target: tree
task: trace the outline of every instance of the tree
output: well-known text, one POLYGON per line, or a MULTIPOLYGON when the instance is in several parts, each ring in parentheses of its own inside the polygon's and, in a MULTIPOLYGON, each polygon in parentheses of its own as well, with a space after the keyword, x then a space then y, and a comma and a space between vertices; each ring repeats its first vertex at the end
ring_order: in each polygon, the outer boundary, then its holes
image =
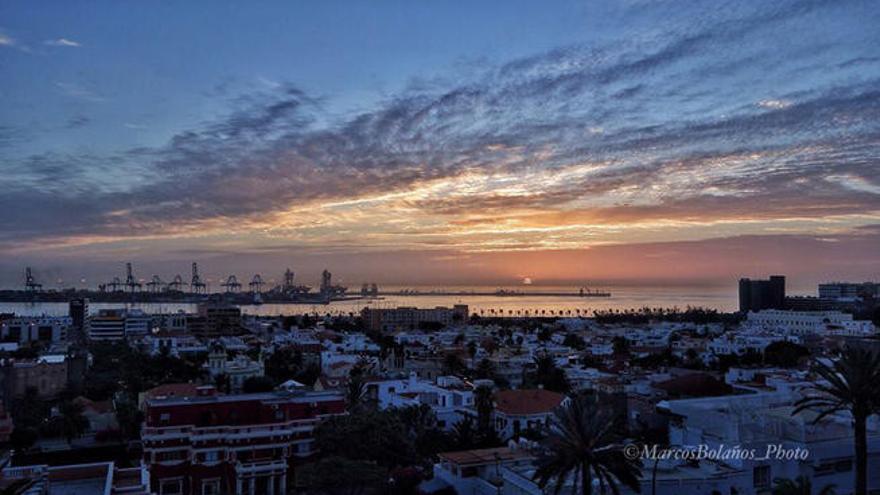
POLYGON ((625 337, 617 336, 612 339, 613 351, 615 355, 625 355, 629 353, 629 347, 630 349, 629 341, 625 337))
POLYGON ((368 365, 364 361, 360 361, 352 367, 349 373, 349 378, 346 391, 346 404, 349 412, 355 412, 361 409, 365 402, 366 398, 366 386, 365 377, 368 365))
MULTIPOLYGON (((795 480, 778 478, 773 480, 774 484, 772 491, 772 495, 813 495, 812 482, 810 479, 804 476, 798 476, 795 480)), ((835 495, 835 485, 831 484, 823 487, 816 495, 835 495)))
POLYGON ((226 394, 230 393, 231 389, 231 381, 228 375, 221 373, 216 375, 214 379, 216 389, 221 392, 226 394))
POLYGON ((496 370, 494 363, 488 359, 484 358, 477 363, 477 365, 474 370, 474 374, 475 378, 480 379, 490 379, 495 380, 496 370))
POLYGON ((494 411, 494 399, 492 389, 484 385, 476 388, 474 392, 474 404, 477 411, 477 430, 480 435, 485 435, 492 427, 492 414, 494 411))
POLYGON ((797 366, 801 358, 809 356, 809 352, 807 348, 798 344, 786 341, 776 341, 767 346, 764 351, 764 360, 765 364, 788 368, 797 366))
POLYGON ((472 340, 467 343, 467 350, 469 355, 471 359, 475 359, 474 358, 478 350, 478 346, 476 342, 472 340))
POLYGON ((578 335, 573 333, 570 333, 565 336, 563 343, 564 345, 576 350, 583 350, 586 346, 584 339, 578 335))
POLYGON ((251 393, 268 392, 274 390, 274 383, 270 378, 263 376, 252 376, 245 380, 242 385, 242 391, 245 393, 251 393))
POLYGON ((408 437, 415 446, 418 457, 417 461, 433 461, 436 454, 451 448, 451 438, 438 427, 438 420, 431 407, 425 404, 393 409, 389 412, 395 414, 402 425, 408 437))
POLYGON ((302 372, 304 361, 302 352, 291 348, 281 348, 272 353, 265 361, 265 375, 272 379, 275 384, 279 384, 294 378, 302 372))
POLYGON ((410 465, 417 457, 415 446, 399 417, 392 411, 369 411, 333 417, 322 422, 315 430, 315 447, 325 456, 339 456, 354 460, 371 461, 388 468, 400 465, 410 465))
POLYGON ((58 419, 61 433, 69 443, 74 438, 80 436, 89 426, 88 420, 83 415, 83 407, 79 404, 71 401, 60 403, 59 410, 60 415, 58 419))
POLYGON ((547 342, 551 339, 553 332, 549 327, 543 327, 538 333, 537 337, 539 341, 543 342, 547 342))
POLYGON ((475 448, 477 435, 473 419, 469 416, 465 416, 462 420, 454 424, 452 430, 452 442, 456 450, 469 450, 475 448))
POLYGON ((535 371, 527 376, 527 385, 534 387, 539 385, 548 390, 560 393, 566 393, 570 390, 570 386, 563 370, 557 367, 553 358, 547 355, 543 355, 536 358, 534 362, 536 367, 535 371))
POLYGON ((836 361, 830 365, 820 361, 815 362, 813 370, 824 380, 812 386, 812 393, 795 402, 794 415, 807 410, 813 410, 820 413, 811 421, 815 424, 827 416, 843 411, 850 412, 853 422, 856 466, 855 495, 867 495, 867 440, 866 425, 867 419, 880 405, 880 353, 861 348, 847 347, 836 361))
POLYGON ((339 456, 330 456, 313 463, 302 466, 299 476, 310 493, 326 495, 354 495, 378 493, 385 481, 386 469, 376 464, 368 461, 347 459, 339 456))
POLYGON ((38 433, 36 427, 15 427, 10 436, 10 441, 13 448, 18 453, 26 451, 35 443, 38 437, 38 433))
POLYGON ((142 413, 135 402, 129 399, 123 399, 115 402, 115 409, 118 423, 122 434, 125 439, 139 439, 141 426, 144 418, 142 413))
POLYGON ((570 478, 574 482, 572 493, 578 493, 578 485, 582 494, 587 495, 592 493, 593 479, 597 479, 601 487, 607 487, 615 494, 619 492, 618 484, 622 484, 640 493, 641 462, 626 457, 621 446, 614 443, 614 420, 612 415, 596 406, 595 402, 584 396, 578 396, 555 410, 547 429, 547 438, 542 442, 543 452, 538 458, 536 470, 533 477, 542 489, 553 483, 558 493, 570 478))
POLYGON ((445 375, 457 375, 464 371, 466 367, 464 363, 456 353, 448 353, 444 356, 441 371, 445 375))

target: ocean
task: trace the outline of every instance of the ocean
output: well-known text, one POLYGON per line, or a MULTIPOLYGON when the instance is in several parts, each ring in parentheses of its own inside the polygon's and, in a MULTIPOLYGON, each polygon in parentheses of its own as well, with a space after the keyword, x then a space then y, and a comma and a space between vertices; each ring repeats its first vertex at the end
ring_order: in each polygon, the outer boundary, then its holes
MULTIPOLYGON (((622 310, 646 307, 683 308, 697 306, 725 312, 735 311, 738 305, 736 284, 729 287, 605 287, 600 289, 611 293, 611 297, 577 297, 578 287, 555 287, 547 286, 485 287, 470 286, 466 287, 411 287, 422 293, 434 291, 457 291, 494 292, 500 289, 533 293, 558 293, 571 292, 572 296, 543 296, 538 294, 526 296, 472 295, 397 295, 371 299, 337 301, 327 304, 266 304, 241 306, 244 314, 268 316, 290 314, 312 313, 337 315, 360 312, 364 307, 389 307, 406 306, 423 307, 450 306, 454 304, 467 304, 471 313, 489 315, 543 314, 591 315, 594 310, 622 310)), ((0 303, 0 313, 13 313, 24 316, 53 316, 68 315, 67 303, 0 303)), ((90 303, 90 309, 93 314, 102 309, 127 307, 138 308, 150 313, 194 312, 197 305, 188 303, 90 303)), ((382 290, 397 291, 405 287, 383 287, 382 290)))

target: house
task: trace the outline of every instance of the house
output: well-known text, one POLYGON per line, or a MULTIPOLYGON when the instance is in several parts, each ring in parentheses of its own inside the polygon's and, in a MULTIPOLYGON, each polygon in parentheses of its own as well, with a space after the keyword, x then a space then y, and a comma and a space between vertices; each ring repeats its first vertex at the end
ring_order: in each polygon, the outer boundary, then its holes
POLYGON ((433 466, 434 478, 420 486, 422 493, 432 493, 451 486, 459 494, 480 494, 515 493, 540 494, 533 482, 528 490, 509 485, 511 476, 510 468, 531 466, 534 458, 528 451, 522 449, 507 447, 480 449, 452 452, 438 453, 439 462, 433 466))
POLYGON ((243 354, 238 354, 231 360, 227 358, 227 352, 219 345, 215 344, 212 348, 211 352, 208 357, 208 361, 205 365, 213 378, 224 374, 229 380, 229 385, 230 391, 237 393, 242 391, 244 383, 248 378, 260 377, 264 376, 264 365, 262 359, 252 360, 243 354))
POLYGON ((503 440, 519 435, 522 431, 529 429, 535 429, 547 424, 554 409, 561 405, 567 398, 562 394, 542 389, 522 389, 520 390, 505 390, 497 392, 494 397, 495 408, 493 417, 496 431, 503 440))
POLYGON ((149 489, 150 484, 149 473, 144 465, 128 468, 118 468, 113 461, 91 463, 53 466, 45 465, 29 465, 3 468, 0 474, 0 490, 9 489, 12 484, 29 479, 33 484, 25 491, 15 491, 9 493, 46 494, 88 494, 109 495, 113 494, 144 495, 151 493, 149 489))
POLYGON ((437 378, 436 382, 418 379, 415 373, 411 373, 407 380, 386 380, 370 381, 367 385, 368 394, 376 398, 379 408, 402 407, 425 405, 429 406, 436 415, 439 427, 449 430, 466 416, 470 415, 467 410, 473 407, 474 402, 473 393, 473 387, 456 377, 450 376, 442 376, 437 378))

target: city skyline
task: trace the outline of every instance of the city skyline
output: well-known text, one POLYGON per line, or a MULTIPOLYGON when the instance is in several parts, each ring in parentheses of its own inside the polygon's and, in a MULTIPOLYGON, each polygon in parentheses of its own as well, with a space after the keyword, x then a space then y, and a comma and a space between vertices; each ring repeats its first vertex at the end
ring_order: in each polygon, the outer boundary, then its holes
POLYGON ((277 274, 289 265, 312 280, 326 267, 350 283, 513 283, 528 277, 537 283, 578 281, 729 283, 740 276, 787 275, 796 287, 832 280, 876 278, 880 270, 880 56, 880 12, 868 2, 788 1, 717 5, 635 0, 620 2, 560 2, 551 7, 528 3, 436 5, 406 3, 298 5, 276 3, 148 6, 134 3, 7 3, 0 7, 0 157, 4 187, 0 210, 0 287, 21 286, 24 265, 32 265, 46 282, 86 279, 92 287, 132 260, 142 275, 183 273, 193 260, 217 274, 277 274))

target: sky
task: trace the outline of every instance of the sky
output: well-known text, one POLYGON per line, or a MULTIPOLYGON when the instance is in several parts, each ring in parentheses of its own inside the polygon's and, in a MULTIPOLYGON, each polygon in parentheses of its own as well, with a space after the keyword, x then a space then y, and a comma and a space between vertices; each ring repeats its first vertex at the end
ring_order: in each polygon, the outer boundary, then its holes
POLYGON ((46 2, 4 1, 0 9, 0 286, 19 287, 28 264, 46 284, 92 286, 122 272, 126 260, 134 263, 141 279, 156 273, 168 280, 197 260, 209 277, 279 276, 288 265, 307 280, 326 267, 349 285, 369 281, 390 284, 516 283, 527 276, 536 283, 733 284, 737 277, 784 273, 799 287, 826 280, 880 280, 880 8, 872 1, 717 1, 645 0, 506 2, 323 1, 319 2, 46 2))

